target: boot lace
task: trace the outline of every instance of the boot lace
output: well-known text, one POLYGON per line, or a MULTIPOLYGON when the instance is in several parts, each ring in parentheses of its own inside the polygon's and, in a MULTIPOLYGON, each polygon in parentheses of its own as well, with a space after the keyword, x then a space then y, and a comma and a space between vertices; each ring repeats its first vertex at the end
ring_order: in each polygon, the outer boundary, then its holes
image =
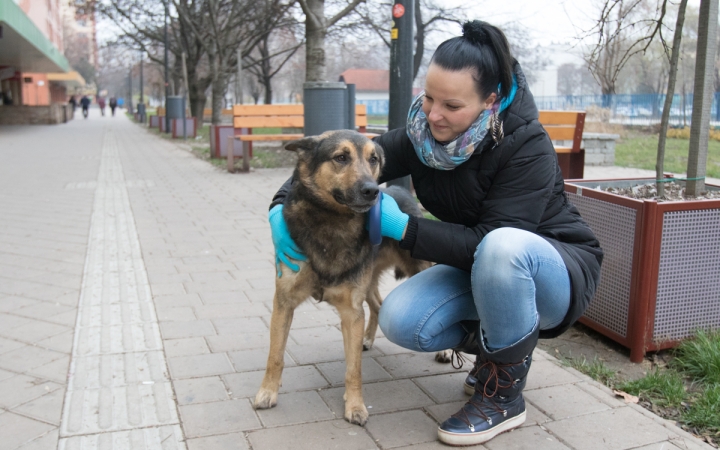
POLYGON ((456 369, 460 369, 463 367, 464 363, 468 362, 468 359, 460 352, 454 349, 452 349, 451 357, 451 361, 452 367, 456 369))
POLYGON ((499 389, 504 389, 512 387, 515 383, 512 376, 504 367, 509 367, 509 364, 504 365, 495 363, 491 361, 485 361, 482 365, 476 364, 475 368, 477 374, 484 368, 489 366, 489 372, 482 389, 478 389, 476 384, 476 393, 480 393, 481 397, 479 401, 473 401, 474 396, 466 403, 472 405, 477 412, 469 411, 464 407, 458 412, 450 416, 463 421, 474 433, 474 425, 471 420, 471 416, 480 418, 492 425, 492 419, 485 412, 488 407, 492 410, 505 416, 508 412, 497 405, 493 399, 496 395, 499 389), (501 374, 504 374, 505 378, 511 380, 508 385, 500 385, 501 374), (494 389, 488 393, 488 386, 492 384, 494 383, 494 389))

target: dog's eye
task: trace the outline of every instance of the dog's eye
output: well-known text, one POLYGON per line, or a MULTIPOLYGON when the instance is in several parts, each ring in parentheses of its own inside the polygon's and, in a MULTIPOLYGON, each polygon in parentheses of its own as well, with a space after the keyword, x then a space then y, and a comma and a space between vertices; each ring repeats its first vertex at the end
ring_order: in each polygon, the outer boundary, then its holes
POLYGON ((369 160, 370 164, 372 165, 376 165, 379 161, 378 157, 376 156, 372 156, 369 160))
POLYGON ((337 162, 338 162, 342 163, 347 161, 347 159, 346 155, 338 155, 333 159, 337 162))

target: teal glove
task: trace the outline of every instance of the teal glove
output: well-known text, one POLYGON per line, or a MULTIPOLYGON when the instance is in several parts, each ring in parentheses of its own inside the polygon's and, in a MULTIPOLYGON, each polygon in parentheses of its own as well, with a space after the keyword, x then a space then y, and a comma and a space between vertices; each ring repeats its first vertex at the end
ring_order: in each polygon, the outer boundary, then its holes
POLYGON ((298 265, 291 262, 289 258, 300 261, 305 261, 307 258, 299 250, 291 237, 282 213, 283 205, 277 205, 270 210, 268 217, 271 228, 272 239, 275 248, 276 258, 276 266, 279 277, 283 276, 280 267, 280 261, 296 273, 300 270, 298 265))
POLYGON ((382 236, 389 237, 398 241, 402 240, 403 234, 408 223, 409 219, 409 215, 402 212, 394 198, 386 194, 382 194, 381 201, 381 232, 382 236))

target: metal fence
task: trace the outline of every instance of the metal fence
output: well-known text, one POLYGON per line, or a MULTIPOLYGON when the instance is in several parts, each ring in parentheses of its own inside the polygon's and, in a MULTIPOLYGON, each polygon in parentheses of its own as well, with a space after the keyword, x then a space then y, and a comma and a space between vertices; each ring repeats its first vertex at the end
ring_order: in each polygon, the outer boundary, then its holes
MULTIPOLYGON (((599 113, 609 114, 610 123, 618 123, 626 125, 650 125, 659 124, 665 99, 665 94, 617 94, 613 95, 545 96, 535 97, 535 101, 539 110, 582 110, 587 111, 597 108, 599 113), (605 112, 599 111, 601 107, 605 112)), ((670 115, 670 126, 677 127, 690 126, 693 106, 693 94, 676 94, 673 99, 670 115)), ((388 115, 389 100, 357 100, 358 103, 367 105, 367 111, 369 115, 388 115)), ((720 92, 716 92, 714 96, 711 112, 712 112, 711 122, 712 126, 720 126, 720 92)))

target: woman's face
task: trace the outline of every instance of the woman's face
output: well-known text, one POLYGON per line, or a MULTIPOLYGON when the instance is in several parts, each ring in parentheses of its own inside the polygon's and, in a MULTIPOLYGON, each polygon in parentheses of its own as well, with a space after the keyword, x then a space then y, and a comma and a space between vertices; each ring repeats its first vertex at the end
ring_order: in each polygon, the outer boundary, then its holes
POLYGON ((423 102, 422 109, 427 117, 432 135, 438 141, 445 142, 450 141, 467 130, 478 117, 482 111, 491 107, 496 99, 496 93, 491 94, 487 99, 481 99, 475 88, 475 81, 470 70, 452 71, 446 70, 432 63, 428 69, 425 88, 425 98, 423 102))

